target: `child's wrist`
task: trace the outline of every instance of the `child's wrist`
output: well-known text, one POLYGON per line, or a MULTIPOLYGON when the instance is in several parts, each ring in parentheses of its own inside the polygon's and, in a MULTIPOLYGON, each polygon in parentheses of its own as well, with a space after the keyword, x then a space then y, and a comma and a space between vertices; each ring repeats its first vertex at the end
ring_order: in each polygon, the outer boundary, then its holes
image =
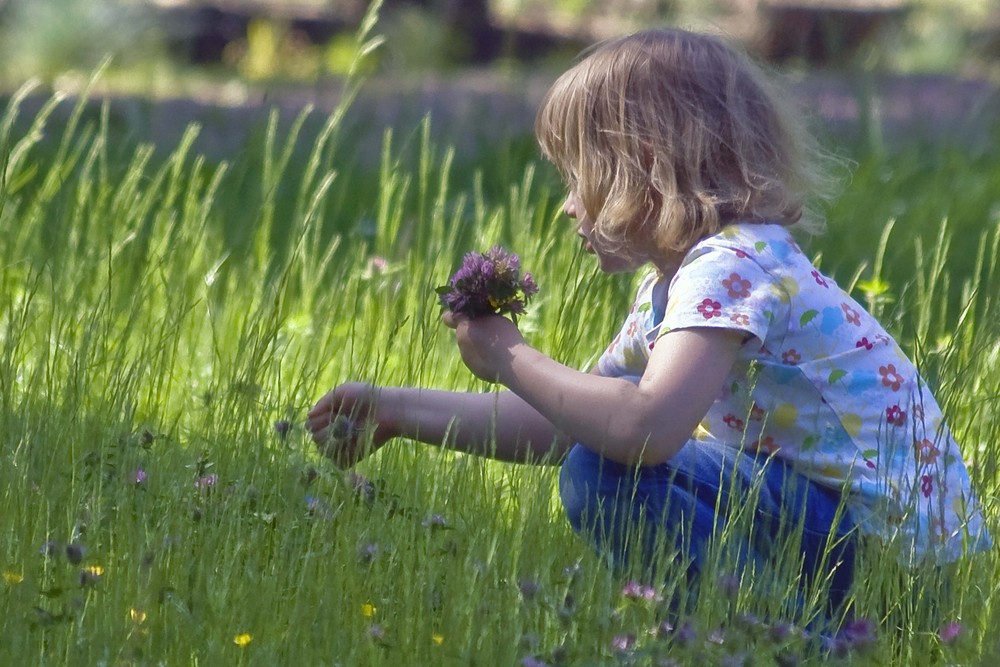
POLYGON ((386 387, 378 390, 375 413, 376 429, 380 431, 386 440, 402 436, 403 408, 400 394, 396 387, 386 387))

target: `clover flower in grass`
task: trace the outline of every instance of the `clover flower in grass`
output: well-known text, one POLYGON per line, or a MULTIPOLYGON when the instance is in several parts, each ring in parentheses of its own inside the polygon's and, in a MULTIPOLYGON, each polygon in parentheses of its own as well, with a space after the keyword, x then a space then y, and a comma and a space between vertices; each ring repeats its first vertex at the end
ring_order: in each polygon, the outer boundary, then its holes
POLYGON ((942 643, 947 644, 952 644, 956 642, 962 634, 964 629, 960 623, 954 621, 950 621, 942 626, 939 631, 939 637, 942 643))
POLYGON ((82 569, 79 574, 79 583, 81 587, 95 585, 100 582, 104 574, 104 568, 99 565, 94 565, 82 569))
POLYGON ((865 618, 859 618, 850 621, 845 624, 841 630, 839 638, 846 641, 850 650, 860 650, 877 643, 877 626, 872 620, 865 618))
POLYGON ((373 624, 368 628, 367 633, 368 637, 373 641, 380 644, 384 642, 386 634, 384 628, 378 624, 373 624))
POLYGON ((208 474, 197 479, 194 483, 194 485, 198 490, 208 492, 215 488, 218 482, 218 476, 214 474, 208 474))
POLYGON ((624 598, 634 600, 643 600, 653 602, 658 602, 663 600, 663 596, 654 588, 636 581, 629 581, 622 589, 621 594, 624 598))
POLYGON ((626 634, 624 635, 618 635, 612 638, 612 646, 619 651, 627 652, 631 650, 635 647, 637 639, 635 635, 631 634, 626 634))
POLYGON ((448 284, 437 288, 440 304, 451 312, 471 318, 491 314, 510 315, 515 324, 517 316, 524 313, 527 303, 539 291, 530 273, 521 273, 519 256, 494 245, 486 254, 471 252, 465 255, 461 266, 451 277, 448 284))

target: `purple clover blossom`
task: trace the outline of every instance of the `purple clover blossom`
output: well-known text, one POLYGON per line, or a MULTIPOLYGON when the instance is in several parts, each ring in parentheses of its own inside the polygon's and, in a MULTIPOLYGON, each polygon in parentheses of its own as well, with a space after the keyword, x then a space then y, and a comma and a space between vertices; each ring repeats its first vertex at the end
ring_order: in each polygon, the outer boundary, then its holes
POLYGON ((849 648, 853 650, 863 649, 877 642, 877 628, 875 623, 869 619, 865 618, 858 618, 847 623, 843 627, 838 638, 842 639, 847 642, 849 648))
POLYGON ((214 474, 209 474, 199 478, 194 482, 194 486, 199 490, 208 492, 213 489, 218 483, 218 477, 214 474))
POLYGON ((544 662, 543 660, 539 659, 534 656, 529 656, 524 657, 521 662, 522 667, 548 667, 548 663, 544 662))
POLYGON ((662 601, 663 597, 659 594, 655 588, 640 583, 635 581, 629 581, 623 588, 621 592, 622 596, 628 599, 652 601, 657 602, 662 601))
POLYGON ((278 420, 273 425, 275 433, 279 438, 284 439, 288 436, 293 426, 289 420, 278 420))
POLYGON ((612 640, 612 646, 619 651, 626 652, 632 650, 636 643, 637 637, 631 634, 627 634, 625 635, 621 635, 615 636, 612 640))
POLYGON ((947 644, 954 644, 963 632, 964 628, 961 624, 955 621, 950 621, 942 626, 939 631, 939 637, 942 643, 947 644))
POLYGON ((447 285, 436 288, 441 305, 454 313, 474 318, 490 314, 510 315, 515 322, 518 315, 524 314, 527 303, 539 290, 530 273, 521 274, 519 256, 506 251, 499 246, 495 246, 484 254, 473 252, 466 254, 460 267, 451 277, 447 285))

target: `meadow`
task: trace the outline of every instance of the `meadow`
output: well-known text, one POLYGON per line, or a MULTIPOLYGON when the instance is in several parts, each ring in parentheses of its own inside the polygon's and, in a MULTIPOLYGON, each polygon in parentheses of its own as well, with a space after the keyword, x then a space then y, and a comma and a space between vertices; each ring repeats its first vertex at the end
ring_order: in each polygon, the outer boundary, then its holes
MULTIPOLYGON (((172 149, 135 144, 117 134, 109 112, 78 103, 66 124, 51 122, 58 97, 30 119, 18 115, 25 89, 12 99, 0 123, 0 568, 0 664, 77 665, 583 665, 756 664, 995 664, 1000 655, 993 592, 1000 575, 998 550, 942 570, 906 572, 874 549, 861 564, 849 633, 821 640, 801 630, 822 605, 821 590, 794 610, 773 582, 732 579, 722 558, 684 617, 668 616, 664 597, 682 585, 668 558, 653 589, 605 566, 571 530, 555 496, 556 467, 504 464, 404 441, 393 442, 349 472, 319 457, 302 426, 306 410, 330 387, 347 380, 491 392, 462 366, 434 295, 466 253, 498 243, 517 252, 542 289, 519 324, 531 343, 570 365, 587 368, 614 333, 632 297, 632 278, 600 276, 559 211, 563 190, 552 168, 538 161, 526 139, 471 157, 432 143, 428 125, 384 137, 380 167, 363 168, 339 107, 316 136, 301 136, 305 114, 281 132, 276 118, 233 160, 215 163, 192 151, 196 126, 172 149)), ((824 209, 829 232, 803 242, 807 251, 885 321, 934 386, 966 455, 995 533, 999 533, 1000 377, 1000 153, 995 142, 979 146, 840 147, 855 161, 839 198, 824 209)))

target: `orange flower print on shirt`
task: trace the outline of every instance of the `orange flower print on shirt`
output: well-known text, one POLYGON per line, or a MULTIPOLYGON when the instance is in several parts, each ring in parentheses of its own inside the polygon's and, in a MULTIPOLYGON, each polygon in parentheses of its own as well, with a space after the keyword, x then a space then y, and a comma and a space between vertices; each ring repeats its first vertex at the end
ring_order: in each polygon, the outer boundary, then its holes
POLYGON ((894 364, 889 364, 884 366, 879 366, 879 373, 881 376, 883 385, 890 388, 894 391, 899 391, 905 379, 898 373, 894 364))
POLYGON ((800 362, 802 358, 800 354, 796 349, 792 348, 782 353, 782 362, 786 365, 796 365, 800 362))
POLYGON ((638 324, 634 319, 629 325, 626 332, 627 336, 634 336, 638 329, 638 324))
POLYGON ((742 430, 744 425, 744 421, 732 414, 726 414, 723 418, 724 423, 730 428, 737 430, 742 430))
POLYGON ((710 298, 705 298, 702 303, 698 305, 697 309, 707 321, 708 320, 722 315, 721 308, 721 303, 710 298))
POLYGON ((927 465, 931 465, 935 464, 941 451, 927 438, 914 442, 915 455, 919 463, 927 465))
POLYGON ((765 415, 765 411, 761 408, 755 403, 751 407, 750 413, 749 417, 751 421, 755 421, 758 422, 762 421, 765 415))
POLYGON ((746 298, 750 296, 750 292, 751 282, 742 278, 739 274, 733 272, 728 279, 723 279, 722 284, 728 291, 728 296, 733 299, 738 298, 746 298))
POLYGON ((750 322, 749 316, 745 314, 739 313, 735 313, 730 316, 730 321, 739 326, 749 326, 750 322))
POLYGON ((772 454, 777 451, 780 447, 774 440, 772 436, 766 436, 762 439, 754 441, 751 445, 752 450, 759 453, 772 454))
POLYGON ((856 326, 860 326, 861 322, 860 319, 860 313, 855 309, 846 303, 842 303, 841 306, 844 312, 846 320, 850 323, 856 326))

